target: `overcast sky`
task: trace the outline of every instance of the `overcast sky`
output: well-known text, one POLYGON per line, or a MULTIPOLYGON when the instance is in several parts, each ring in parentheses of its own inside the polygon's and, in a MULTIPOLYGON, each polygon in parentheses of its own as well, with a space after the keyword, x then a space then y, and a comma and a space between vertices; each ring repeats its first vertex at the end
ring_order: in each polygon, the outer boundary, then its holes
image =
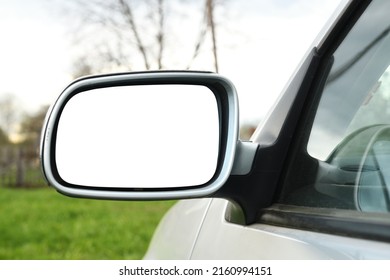
MULTIPOLYGON (((231 79, 237 88, 240 100, 241 118, 243 122, 257 122, 264 116, 277 97, 284 85, 317 34, 338 5, 341 0, 245 0, 227 0, 223 8, 217 12, 217 22, 224 25, 217 30, 220 66, 220 73, 231 79)), ((65 86, 71 81, 72 57, 72 47, 66 20, 59 14, 61 1, 32 0, 0 0, 0 81, 0 98, 6 94, 15 94, 22 109, 32 112, 43 105, 52 103, 65 86)), ((204 63, 200 60, 193 66, 212 71, 213 63, 204 63)), ((171 57, 172 61, 179 58, 171 57)))

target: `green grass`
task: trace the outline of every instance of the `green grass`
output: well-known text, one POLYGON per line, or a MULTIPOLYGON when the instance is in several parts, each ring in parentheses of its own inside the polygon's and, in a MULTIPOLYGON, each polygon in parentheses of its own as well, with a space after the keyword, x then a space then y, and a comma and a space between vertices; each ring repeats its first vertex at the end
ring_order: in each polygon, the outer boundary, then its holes
POLYGON ((52 259, 71 260, 90 259, 94 260, 103 259, 139 259, 143 257, 155 228, 163 215, 174 203, 173 201, 145 202, 110 201, 79 199, 65 197, 48 188, 30 189, 18 189, 0 188, 0 259, 14 259, 27 260, 34 259, 45 260, 52 259))

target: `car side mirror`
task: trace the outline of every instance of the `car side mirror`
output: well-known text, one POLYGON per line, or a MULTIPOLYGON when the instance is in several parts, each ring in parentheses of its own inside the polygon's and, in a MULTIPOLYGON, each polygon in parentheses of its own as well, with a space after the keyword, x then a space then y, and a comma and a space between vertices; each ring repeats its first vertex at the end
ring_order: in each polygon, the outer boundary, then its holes
POLYGON ((43 172, 49 184, 62 193, 70 196, 113 199, 174 199, 206 196, 216 192, 227 180, 232 171, 238 138, 238 103, 235 88, 229 80, 217 74, 198 72, 142 72, 86 77, 74 82, 65 89, 49 111, 43 129, 41 147, 41 159, 43 172))

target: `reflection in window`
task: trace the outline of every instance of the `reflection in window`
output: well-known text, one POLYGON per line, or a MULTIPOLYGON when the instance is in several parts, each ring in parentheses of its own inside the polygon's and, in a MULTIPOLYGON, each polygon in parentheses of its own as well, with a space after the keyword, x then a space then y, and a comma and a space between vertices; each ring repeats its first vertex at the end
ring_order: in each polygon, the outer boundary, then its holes
POLYGON ((347 135, 361 128, 375 124, 385 124, 390 122, 390 67, 388 67, 384 73, 374 85, 354 117, 350 125, 347 130, 347 135))

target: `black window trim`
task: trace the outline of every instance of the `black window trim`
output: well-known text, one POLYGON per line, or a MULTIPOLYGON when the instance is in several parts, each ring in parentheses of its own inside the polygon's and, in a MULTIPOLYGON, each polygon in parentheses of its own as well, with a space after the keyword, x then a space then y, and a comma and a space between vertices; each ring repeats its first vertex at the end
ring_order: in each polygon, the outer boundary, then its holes
POLYGON ((347 210, 324 208, 293 206, 278 204, 262 210, 259 216, 259 220, 263 223, 278 226, 282 226, 295 229, 311 231, 356 238, 360 238, 378 241, 390 242, 390 220, 388 214, 378 213, 359 212, 352 210, 347 210))

